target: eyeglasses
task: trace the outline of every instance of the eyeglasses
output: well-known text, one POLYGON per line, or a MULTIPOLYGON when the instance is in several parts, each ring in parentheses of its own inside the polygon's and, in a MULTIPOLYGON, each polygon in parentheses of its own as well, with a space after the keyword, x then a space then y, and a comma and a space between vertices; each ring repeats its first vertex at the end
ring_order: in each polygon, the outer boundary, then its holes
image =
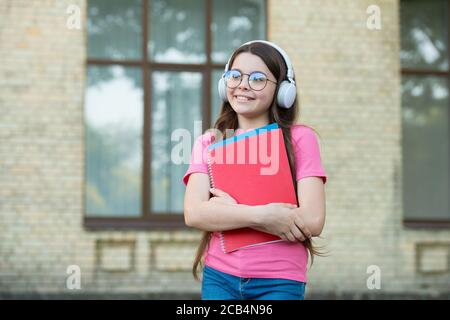
POLYGON ((247 79, 249 86, 252 90, 259 91, 263 90, 266 86, 268 81, 277 84, 277 82, 268 79, 266 75, 260 71, 256 71, 249 74, 241 73, 239 70, 233 69, 226 72, 223 76, 227 87, 233 89, 240 85, 242 81, 243 75, 247 75, 249 79, 247 79))

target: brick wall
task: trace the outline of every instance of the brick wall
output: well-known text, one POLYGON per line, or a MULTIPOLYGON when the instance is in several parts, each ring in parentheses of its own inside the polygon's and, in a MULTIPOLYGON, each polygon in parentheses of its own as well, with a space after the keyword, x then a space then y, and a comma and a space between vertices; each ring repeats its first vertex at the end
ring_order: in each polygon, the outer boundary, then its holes
POLYGON ((450 283, 449 258, 450 230, 437 231, 427 230, 414 231, 405 229, 402 223, 402 204, 401 131, 399 1, 355 1, 351 0, 327 1, 271 1, 269 37, 286 49, 293 61, 300 88, 301 102, 301 120, 315 127, 320 132, 322 157, 329 180, 326 186, 327 206, 327 222, 320 244, 324 244, 329 252, 329 257, 318 258, 310 272, 309 293, 317 293, 323 290, 338 292, 355 292, 359 294, 373 294, 375 290, 368 290, 366 282, 372 273, 367 273, 367 268, 372 265, 378 266, 381 273, 381 289, 376 293, 411 292, 432 294, 448 290, 450 283), (373 3, 381 9, 381 30, 369 30, 366 23, 369 15, 366 10, 373 3))
POLYGON ((1 1, 0 2, 0 54, 2 62, 0 66, 0 182, 0 235, 0 293, 73 293, 66 286, 68 265, 79 265, 81 272, 81 292, 118 292, 133 293, 171 291, 192 292, 200 288, 189 274, 190 262, 198 237, 198 233, 186 232, 169 233, 155 232, 88 232, 83 229, 84 124, 83 103, 85 80, 86 38, 85 1, 1 1), (82 30, 69 29, 66 24, 70 14, 66 13, 68 6, 74 4, 79 6, 83 15, 82 30), (173 259, 169 260, 163 246, 169 246, 167 251, 173 259))

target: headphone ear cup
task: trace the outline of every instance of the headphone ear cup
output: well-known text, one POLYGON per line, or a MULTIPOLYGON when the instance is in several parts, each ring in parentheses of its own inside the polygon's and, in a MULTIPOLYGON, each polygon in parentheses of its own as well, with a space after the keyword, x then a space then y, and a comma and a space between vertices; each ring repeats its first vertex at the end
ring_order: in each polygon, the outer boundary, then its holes
POLYGON ((277 96, 277 103, 279 107, 285 108, 287 109, 292 107, 294 102, 295 101, 297 92, 296 91, 296 85, 290 82, 285 80, 280 84, 277 96))
POLYGON ((227 102, 228 100, 226 90, 225 80, 224 79, 222 75, 218 83, 218 92, 219 96, 223 102, 227 102))

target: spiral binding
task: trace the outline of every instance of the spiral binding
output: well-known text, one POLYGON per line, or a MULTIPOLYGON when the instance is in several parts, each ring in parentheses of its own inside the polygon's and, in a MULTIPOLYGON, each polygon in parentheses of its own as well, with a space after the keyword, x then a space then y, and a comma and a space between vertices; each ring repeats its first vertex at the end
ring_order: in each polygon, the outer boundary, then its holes
POLYGON ((214 178, 213 177, 211 165, 211 150, 208 150, 207 155, 207 160, 208 172, 210 183, 211 188, 215 188, 214 178))
MULTIPOLYGON (((211 165, 212 157, 211 152, 212 154, 212 150, 208 150, 207 155, 208 177, 209 175, 210 184, 211 188, 215 188, 215 186, 212 168, 211 165)), ((222 251, 225 253, 226 253, 224 236, 222 231, 220 231, 219 234, 220 243, 222 251)))
POLYGON ((220 232, 220 236, 219 234, 221 248, 224 253, 228 253, 226 251, 224 237, 223 232, 220 232))

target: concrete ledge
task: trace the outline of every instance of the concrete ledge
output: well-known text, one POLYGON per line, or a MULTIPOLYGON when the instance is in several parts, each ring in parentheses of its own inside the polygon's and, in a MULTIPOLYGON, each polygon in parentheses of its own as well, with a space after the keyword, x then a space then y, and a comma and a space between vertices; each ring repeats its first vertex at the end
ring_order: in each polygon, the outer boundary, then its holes
MULTIPOLYGON (((10 293, 0 292, 0 300, 199 300, 201 295, 193 293, 144 293, 140 294, 126 293, 49 293, 10 293)), ((307 300, 450 300, 450 291, 437 294, 432 294, 426 293, 422 294, 406 293, 377 293, 371 294, 351 292, 340 293, 326 292, 318 294, 313 294, 305 296, 307 300)))

